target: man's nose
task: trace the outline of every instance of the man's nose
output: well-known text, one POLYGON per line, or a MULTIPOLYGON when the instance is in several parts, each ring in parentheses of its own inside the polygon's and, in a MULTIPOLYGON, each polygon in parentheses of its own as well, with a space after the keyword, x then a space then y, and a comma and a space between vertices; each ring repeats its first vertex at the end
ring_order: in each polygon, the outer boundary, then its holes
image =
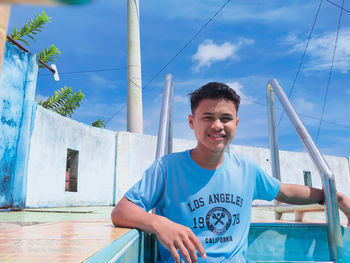
POLYGON ((214 120, 212 124, 212 128, 214 128, 216 130, 222 130, 223 128, 223 123, 219 120, 221 119, 217 119, 215 120, 214 120))

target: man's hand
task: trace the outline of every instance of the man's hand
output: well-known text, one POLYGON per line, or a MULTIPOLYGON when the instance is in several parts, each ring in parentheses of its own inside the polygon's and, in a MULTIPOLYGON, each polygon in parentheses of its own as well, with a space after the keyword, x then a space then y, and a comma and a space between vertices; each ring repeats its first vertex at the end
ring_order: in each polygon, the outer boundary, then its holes
POLYGON ((196 263, 198 260, 196 250, 197 250, 202 258, 205 259, 206 255, 203 247, 200 241, 194 234, 190 228, 184 226, 171 221, 164 217, 159 216, 156 221, 154 225, 154 229, 158 239, 170 252, 176 263, 181 263, 179 252, 178 254, 177 248, 179 250, 186 263, 196 263))
POLYGON ((115 226, 124 227, 137 228, 147 232, 156 234, 158 239, 171 253, 176 263, 181 262, 177 248, 187 263, 194 263, 198 261, 196 249, 204 260, 206 256, 203 246, 200 241, 194 234, 191 229, 182 225, 176 223, 162 216, 145 212, 142 208, 128 200, 126 197, 123 197, 112 211, 111 216, 112 221, 115 226))
POLYGON ((350 198, 349 198, 344 194, 339 192, 337 193, 338 205, 339 209, 344 213, 348 220, 347 225, 347 227, 350 227, 350 198))

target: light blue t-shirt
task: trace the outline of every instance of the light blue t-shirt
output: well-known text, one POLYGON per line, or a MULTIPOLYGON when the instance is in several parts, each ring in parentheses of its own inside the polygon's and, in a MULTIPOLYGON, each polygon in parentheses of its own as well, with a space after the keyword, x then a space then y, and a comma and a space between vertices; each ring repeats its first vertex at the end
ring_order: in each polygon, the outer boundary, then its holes
MULTIPOLYGON (((250 227, 252 202, 254 199, 273 200, 279 191, 280 182, 267 174, 253 161, 239 155, 225 153, 225 160, 217 170, 208 170, 201 167, 193 161, 189 150, 184 152, 169 154, 155 161, 150 168, 146 170, 141 180, 134 185, 124 196, 147 211, 156 207, 156 213, 165 217, 177 223, 190 227, 201 242, 205 250, 207 257, 206 261, 199 257, 199 262, 246 262, 248 232, 250 227)), ((173 262, 170 252, 160 244, 159 251, 163 262, 173 262)))

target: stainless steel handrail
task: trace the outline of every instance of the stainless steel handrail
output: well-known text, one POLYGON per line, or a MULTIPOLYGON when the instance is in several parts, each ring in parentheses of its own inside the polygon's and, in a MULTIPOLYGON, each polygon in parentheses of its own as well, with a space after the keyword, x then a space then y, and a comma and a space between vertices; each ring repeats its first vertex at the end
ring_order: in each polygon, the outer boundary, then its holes
POLYGON ((273 94, 275 93, 279 99, 286 113, 290 119, 297 133, 305 147, 311 159, 321 175, 327 207, 327 213, 328 237, 329 249, 331 260, 335 260, 337 262, 342 262, 343 254, 343 250, 342 237, 339 216, 334 175, 328 165, 326 161, 313 141, 311 137, 302 123, 276 79, 272 79, 268 82, 267 89, 267 96, 269 127, 269 132, 272 162, 273 168, 272 168, 274 176, 280 177, 280 173, 277 138, 273 105, 273 94))
MULTIPOLYGON (((172 133, 173 126, 172 122, 173 118, 172 119, 173 111, 173 80, 171 74, 167 74, 165 78, 164 88, 163 95, 160 118, 158 133, 157 141, 156 156, 156 160, 164 155, 172 152, 173 138, 173 131, 172 133)), ((152 252, 149 256, 149 263, 156 263, 157 261, 158 248, 157 241, 155 234, 150 234, 148 241, 149 245, 149 250, 152 252)), ((152 213, 156 213, 156 209, 152 209, 152 213)))
POLYGON ((173 91, 173 82, 171 74, 167 74, 165 78, 164 90, 163 95, 162 105, 160 119, 157 141, 156 159, 157 159, 164 155, 172 152, 172 125, 173 91))

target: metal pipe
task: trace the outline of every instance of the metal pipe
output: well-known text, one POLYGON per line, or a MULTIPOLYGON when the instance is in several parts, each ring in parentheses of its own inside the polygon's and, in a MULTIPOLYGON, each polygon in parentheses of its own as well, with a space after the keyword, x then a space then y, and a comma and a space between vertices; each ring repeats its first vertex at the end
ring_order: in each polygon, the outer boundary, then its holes
POLYGON ((169 140, 169 133, 172 134, 172 133, 169 128, 172 127, 171 120, 172 119, 170 115, 171 111, 172 110, 168 110, 171 108, 172 90, 173 85, 172 76, 171 74, 167 74, 165 78, 164 90, 163 95, 162 105, 160 119, 158 134, 157 140, 156 159, 157 159, 164 155, 168 153, 169 146, 169 142, 167 146, 167 136, 169 140))
POLYGON ((171 84, 169 98, 169 103, 168 128, 167 135, 168 133, 168 141, 167 139, 168 146, 167 148, 168 152, 167 152, 168 154, 173 152, 173 83, 171 75, 170 74, 171 80, 171 84))
POLYGON ((290 119, 297 133, 305 147, 309 155, 320 174, 322 179, 327 207, 328 240, 331 260, 335 260, 337 262, 342 262, 343 252, 342 236, 341 231, 337 201, 336 194, 336 190, 334 176, 326 161, 323 157, 296 113, 276 79, 271 79, 268 83, 267 90, 273 90, 279 99, 283 107, 290 119))
POLYGON ((273 177, 281 181, 280 170, 279 152, 277 134, 275 122, 274 100, 273 91, 272 89, 267 89, 267 95, 268 117, 269 137, 269 141, 271 152, 272 171, 273 177))
MULTIPOLYGON (((27 49, 17 41, 11 37, 12 36, 7 35, 7 39, 11 41, 13 44, 17 46, 24 51, 28 53, 31 52, 27 49)), ((48 65, 43 61, 39 58, 38 59, 39 63, 41 64, 48 69, 53 73, 55 74, 56 72, 57 71, 48 65)))
MULTIPOLYGON (((267 102, 268 127, 269 133, 269 141, 270 149, 271 161, 272 173, 273 177, 280 181, 281 181, 280 170, 279 150, 276 126, 275 115, 274 98, 273 93, 273 89, 271 89, 267 88, 266 96, 267 102)), ((276 220, 280 220, 282 215, 283 214, 279 213, 275 212, 275 218, 276 220)), ((275 206, 279 206, 280 202, 276 200, 274 202, 275 206)))

